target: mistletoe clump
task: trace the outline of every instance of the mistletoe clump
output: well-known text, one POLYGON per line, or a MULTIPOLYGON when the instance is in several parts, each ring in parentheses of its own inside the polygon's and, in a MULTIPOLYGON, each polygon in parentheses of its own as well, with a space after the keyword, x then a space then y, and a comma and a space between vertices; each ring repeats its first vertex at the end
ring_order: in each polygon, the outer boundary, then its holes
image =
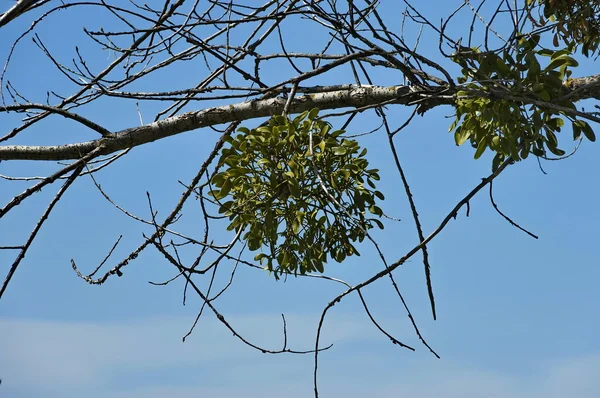
POLYGON ((382 216, 382 211, 376 204, 376 198, 384 199, 383 194, 375 189, 375 181, 380 179, 377 169, 368 169, 367 152, 354 140, 341 137, 343 130, 331 131, 331 125, 317 118, 318 108, 291 119, 285 116, 274 116, 265 124, 255 129, 239 128, 237 136, 225 138, 229 146, 223 149, 219 163, 223 170, 213 176, 210 183, 214 186, 210 193, 219 205, 219 212, 230 219, 228 230, 242 231, 242 237, 251 251, 262 250, 254 257, 278 278, 282 273, 302 274, 324 271, 324 265, 330 258, 341 263, 347 256, 360 255, 353 243, 363 241, 368 231, 376 225, 383 229, 383 223, 368 215, 382 216))
POLYGON ((532 16, 531 9, 529 11, 535 25, 542 27, 548 26, 554 32, 553 43, 555 47, 559 47, 559 39, 569 46, 581 45, 582 52, 586 57, 596 53, 600 44, 600 2, 596 1, 582 0, 527 0, 526 5, 532 8, 537 4, 539 7, 539 16, 537 19, 532 16))
POLYGON ((558 134, 567 121, 571 123, 574 140, 580 140, 583 134, 589 141, 595 141, 595 135, 589 124, 574 113, 576 98, 565 95, 565 89, 568 85, 572 67, 578 66, 569 48, 554 51, 549 49, 538 49, 540 35, 520 38, 512 50, 506 50, 500 55, 493 52, 480 52, 476 49, 454 56, 453 60, 461 66, 463 75, 457 79, 462 89, 457 92, 456 118, 449 128, 454 134, 456 144, 461 145, 467 141, 476 149, 474 157, 479 158, 489 147, 495 154, 492 165, 494 170, 508 159, 518 161, 527 158, 530 153, 539 157, 545 157, 550 153, 557 156, 564 156, 566 152, 559 147, 558 134), (540 63, 538 56, 547 57, 548 61, 545 66, 540 63))

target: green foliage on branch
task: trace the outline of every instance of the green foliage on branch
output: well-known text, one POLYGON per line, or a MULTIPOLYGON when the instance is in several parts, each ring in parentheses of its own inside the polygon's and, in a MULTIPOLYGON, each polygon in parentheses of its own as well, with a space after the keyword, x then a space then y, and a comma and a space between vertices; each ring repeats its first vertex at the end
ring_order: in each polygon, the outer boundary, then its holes
POLYGON ((579 119, 568 111, 576 109, 575 104, 565 96, 564 84, 572 73, 569 68, 578 66, 569 48, 556 51, 537 48, 540 38, 538 34, 528 38, 522 37, 511 51, 506 50, 500 55, 493 52, 482 53, 475 49, 454 55, 453 60, 462 66, 462 75, 458 80, 463 88, 457 93, 456 118, 448 130, 454 131, 455 143, 460 146, 467 141, 476 149, 474 157, 479 158, 488 148, 495 152, 492 166, 494 170, 510 157, 515 161, 527 158, 530 153, 543 157, 549 152, 560 157, 566 153, 559 148, 558 135, 567 120, 571 123, 575 140, 580 139, 582 132, 589 141, 595 141, 594 132, 586 121, 579 119), (538 56, 547 57, 547 62, 540 63, 538 56))
POLYGON ((242 231, 242 238, 252 251, 262 250, 255 258, 277 277, 283 273, 301 274, 324 271, 324 265, 329 258, 341 263, 347 256, 360 255, 353 243, 363 241, 368 231, 376 225, 383 229, 383 225, 377 218, 369 218, 368 214, 382 216, 382 211, 376 204, 376 200, 385 198, 375 187, 374 181, 379 180, 378 169, 368 169, 367 152, 354 140, 341 137, 343 130, 331 131, 331 125, 317 118, 318 108, 292 119, 282 116, 273 116, 267 124, 255 129, 239 128, 237 136, 227 138, 228 147, 223 148, 219 164, 224 169, 211 179, 213 189, 210 193, 220 206, 219 212, 230 219, 228 230, 242 231))
POLYGON ((527 0, 526 5, 531 6, 538 5, 540 12, 538 18, 531 16, 534 24, 540 27, 550 26, 554 32, 553 43, 555 47, 559 47, 559 39, 568 46, 581 45, 582 52, 586 57, 596 52, 600 44, 600 2, 596 0, 527 0))

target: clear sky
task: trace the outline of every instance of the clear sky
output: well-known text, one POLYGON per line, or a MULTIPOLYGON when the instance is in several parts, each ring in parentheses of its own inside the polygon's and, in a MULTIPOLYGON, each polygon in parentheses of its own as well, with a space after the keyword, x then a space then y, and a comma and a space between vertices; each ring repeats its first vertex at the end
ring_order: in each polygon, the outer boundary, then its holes
MULTIPOLYGON (((486 190, 473 199, 468 219, 463 211, 429 246, 439 320, 431 320, 420 257, 415 257, 394 274, 426 339, 442 358, 437 360, 419 342, 387 279, 365 289, 365 295, 378 320, 398 339, 417 348, 416 353, 395 346, 372 326, 354 295, 335 306, 326 320, 323 342, 334 346, 320 356, 320 389, 323 397, 478 397, 589 398, 600 396, 600 311, 600 239, 599 145, 584 142, 576 156, 560 162, 542 162, 543 174, 534 158, 512 166, 494 184, 495 200, 505 213, 541 238, 537 241, 511 226, 493 210, 486 190)), ((70 265, 71 257, 86 271, 95 268, 121 233, 124 237, 114 259, 124 258, 149 230, 126 218, 102 198, 88 178, 81 178, 59 204, 17 272, 0 305, 0 397, 181 398, 205 396, 226 397, 304 397, 312 395, 312 355, 267 355, 250 349, 233 336, 208 312, 185 343, 181 343, 201 304, 193 295, 182 307, 182 282, 159 288, 148 283, 173 277, 173 268, 155 251, 148 251, 103 286, 89 286, 77 278, 70 265)), ((320 310, 342 290, 335 284, 303 278, 276 281, 261 271, 239 269, 234 285, 216 305, 234 327, 252 341, 276 350, 282 346, 281 313, 287 315, 288 347, 300 350, 312 349, 320 310)), ((410 182, 426 236, 470 189, 489 173, 491 156, 474 161, 472 148, 455 146, 448 128, 452 109, 440 107, 416 119, 397 139, 399 154, 410 182)), ((142 216, 148 217, 146 191, 151 193, 155 208, 164 216, 180 197, 182 182, 190 181, 217 137, 213 131, 197 130, 137 148, 113 166, 97 174, 98 183, 122 206, 142 216)), ((398 258, 418 242, 410 212, 397 179, 384 133, 362 138, 371 163, 382 170, 381 190, 385 193, 384 212, 403 220, 375 235, 390 259, 398 258)), ((72 88, 48 64, 42 53, 26 38, 8 73, 24 94, 41 103, 48 88, 72 88)), ((93 59, 95 48, 87 40, 69 41, 81 29, 62 22, 90 16, 68 11, 39 28, 45 44, 67 61, 73 57, 75 43, 91 56, 93 66, 106 64, 111 58, 105 53, 93 59)), ((46 189, 0 222, 0 245, 21 244, 55 190, 46 189)), ((18 143, 41 144, 88 140, 97 137, 64 120, 52 119, 23 136, 18 143)), ((140 124, 134 102, 104 102, 85 115, 115 131, 140 124)), ((360 246, 362 256, 343 264, 329 263, 328 274, 355 283, 382 269, 370 247, 360 246)), ((0 173, 15 176, 44 174, 56 166, 39 163, 1 162, 0 173)), ((31 23, 27 16, 2 28, 0 54, 4 57, 16 34, 31 23)), ((147 82, 153 87, 181 88, 195 79, 180 73, 147 82)), ((0 203, 4 204, 28 185, 0 180, 0 203)), ((202 219, 190 217, 178 227, 198 237, 203 233, 202 219)), ((362 114, 352 127, 356 134, 370 129, 369 114, 362 114)), ((596 74, 598 70, 589 61, 576 70, 575 77, 596 74)), ((389 113, 396 124, 410 114, 410 110, 398 106, 389 113)), ((0 250, 0 270, 9 269, 14 253, 0 250)), ((4 135, 17 117, 1 115, 0 124, 4 135)), ((311 39, 311 33, 288 36, 299 47, 311 39)), ((157 108, 142 104, 141 113, 150 122, 157 108)), ((422 40, 422 49, 434 54, 438 42, 422 40)), ((397 84, 391 76, 378 76, 379 84, 397 84)), ((442 1, 433 1, 440 7, 429 12, 447 14, 442 1)), ((350 75, 341 75, 332 83, 353 82, 350 75)), ((232 238, 224 233, 217 236, 223 244, 232 238)), ((400 10, 386 2, 390 14, 400 10)), ((190 110, 209 105, 195 102, 190 110)), ((565 131, 564 146, 572 145, 565 131)))

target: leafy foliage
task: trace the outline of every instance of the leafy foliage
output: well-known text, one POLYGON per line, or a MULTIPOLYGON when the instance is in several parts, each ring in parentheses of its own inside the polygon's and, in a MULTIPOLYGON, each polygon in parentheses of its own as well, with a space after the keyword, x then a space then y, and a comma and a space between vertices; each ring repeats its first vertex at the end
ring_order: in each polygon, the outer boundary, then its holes
POLYGON ((554 31, 553 43, 555 47, 559 47, 559 40, 562 40, 566 45, 570 46, 581 45, 582 52, 586 57, 597 51, 600 44, 600 2, 596 1, 582 0, 527 0, 526 5, 531 6, 537 4, 543 9, 539 16, 534 22, 538 26, 543 27, 551 23, 552 30, 554 31))
POLYGON ((463 89, 457 93, 456 118, 448 130, 454 131, 456 145, 461 145, 468 140, 475 149, 475 159, 479 158, 488 147, 495 152, 492 168, 495 169, 508 158, 518 161, 527 158, 531 152, 536 156, 546 156, 547 151, 557 156, 566 154, 559 146, 557 135, 565 124, 565 119, 571 122, 574 139, 579 139, 582 133, 591 141, 595 141, 595 135, 588 123, 564 111, 577 109, 572 100, 565 96, 563 85, 571 74, 570 68, 578 65, 569 48, 556 51, 545 49, 536 50, 540 39, 538 34, 528 38, 522 37, 512 51, 504 50, 501 56, 493 52, 482 53, 475 49, 469 52, 456 54, 453 59, 462 66, 463 76, 458 79, 463 89), (540 64, 537 55, 550 58, 544 67, 540 64))
POLYGON ((377 218, 368 218, 367 213, 381 217, 382 211, 376 204, 376 200, 385 198, 375 187, 375 181, 380 179, 377 169, 368 169, 367 152, 354 140, 341 137, 343 130, 331 131, 331 125, 317 118, 318 108, 292 119, 282 116, 274 116, 264 125, 252 130, 242 127, 236 137, 228 137, 229 147, 223 148, 219 164, 224 170, 214 175, 211 181, 215 188, 210 193, 220 205, 219 212, 230 219, 228 230, 242 230, 249 249, 262 251, 254 257, 278 278, 281 273, 299 273, 322 272, 329 257, 341 263, 346 257, 359 254, 353 243, 364 239, 368 230, 376 226, 383 229, 383 225, 377 218))

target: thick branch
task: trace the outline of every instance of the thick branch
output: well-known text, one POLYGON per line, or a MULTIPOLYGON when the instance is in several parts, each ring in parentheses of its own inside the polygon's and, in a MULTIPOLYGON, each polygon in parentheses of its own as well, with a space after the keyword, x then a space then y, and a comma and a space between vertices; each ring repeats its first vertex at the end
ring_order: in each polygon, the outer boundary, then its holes
POLYGON ((568 79, 565 85, 567 93, 565 98, 572 100, 577 100, 593 98, 600 99, 600 74, 591 76, 579 78, 568 79))
MULTIPOLYGON (((254 100, 236 104, 210 108, 198 111, 190 112, 138 127, 126 129, 97 140, 73 144, 54 146, 0 146, 0 160, 57 160, 78 159, 103 144, 102 156, 195 129, 237 121, 269 116, 282 113, 286 103, 285 98, 275 98, 254 100)), ((420 101, 425 97, 435 97, 435 92, 414 90, 407 86, 380 87, 376 86, 363 86, 341 91, 334 91, 297 97, 291 102, 289 113, 299 113, 313 108, 330 109, 349 107, 362 107, 385 103, 409 104, 420 101)), ((451 94, 434 100, 436 104, 453 102, 451 94)), ((441 88, 435 91, 442 93, 441 88)))
MULTIPOLYGON (((22 146, 16 145, 0 146, 0 160, 40 160, 49 161, 78 159, 103 144, 101 155, 105 155, 151 142, 170 136, 205 127, 279 114, 283 112, 286 102, 285 98, 277 97, 268 99, 258 99, 236 104, 210 108, 183 114, 142 126, 123 130, 97 140, 72 144, 53 146, 22 146)), ((353 86, 349 88, 297 97, 290 104, 289 113, 299 113, 313 108, 326 109, 334 109, 350 107, 359 108, 385 104, 422 105, 422 111, 441 105, 454 104, 457 87, 431 87, 419 88, 407 86, 353 86)), ((570 79, 565 85, 565 97, 574 97, 578 100, 593 98, 600 99, 600 75, 570 79)))
POLYGON ((40 0, 18 0, 16 4, 6 12, 0 15, 0 27, 7 24, 11 21, 15 19, 26 12, 32 9, 40 0))

